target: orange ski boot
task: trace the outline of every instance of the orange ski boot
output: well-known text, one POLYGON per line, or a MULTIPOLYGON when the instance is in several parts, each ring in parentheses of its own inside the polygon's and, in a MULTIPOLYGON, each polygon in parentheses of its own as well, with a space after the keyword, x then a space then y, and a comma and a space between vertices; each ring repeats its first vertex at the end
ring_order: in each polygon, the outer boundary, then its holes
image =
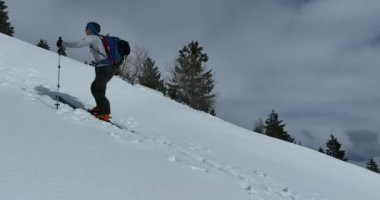
POLYGON ((99 119, 100 120, 108 122, 110 122, 110 118, 111 118, 109 114, 95 114, 95 117, 99 119))

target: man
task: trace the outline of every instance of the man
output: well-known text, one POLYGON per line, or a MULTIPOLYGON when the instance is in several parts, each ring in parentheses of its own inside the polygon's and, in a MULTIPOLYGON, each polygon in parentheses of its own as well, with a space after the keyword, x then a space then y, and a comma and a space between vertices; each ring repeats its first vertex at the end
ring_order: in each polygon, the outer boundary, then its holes
POLYGON ((105 97, 107 83, 110 81, 117 67, 108 63, 107 60, 107 56, 100 34, 101 28, 99 24, 95 22, 89 22, 85 28, 86 36, 81 40, 77 42, 66 42, 61 40, 61 38, 58 40, 57 45, 60 48, 64 47, 75 48, 79 48, 89 46, 92 54, 94 58, 95 66, 95 79, 92 83, 91 88, 92 95, 93 95, 96 102, 96 106, 90 110, 93 115, 99 119, 105 121, 109 121, 111 112, 110 108, 110 104, 109 100, 105 97))

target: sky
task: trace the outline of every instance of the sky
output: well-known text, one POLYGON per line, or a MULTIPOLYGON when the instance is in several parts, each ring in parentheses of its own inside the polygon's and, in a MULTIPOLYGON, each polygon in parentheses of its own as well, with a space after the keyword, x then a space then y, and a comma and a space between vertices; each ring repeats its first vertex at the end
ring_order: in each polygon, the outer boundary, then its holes
MULTIPOLYGON (((233 1, 223 0, 161 0, 157 1, 149 0, 35 0, 31 1, 17 0, 5 0, 9 13, 10 21, 15 28, 15 37, 36 44, 42 38, 48 41, 53 51, 58 35, 67 41, 80 40, 84 35, 84 29, 87 22, 96 20, 102 27, 102 32, 118 36, 136 45, 149 49, 150 54, 164 75, 169 70, 180 49, 193 40, 197 40, 209 56, 208 68, 213 70, 216 83, 217 101, 216 108, 217 116, 225 120, 252 130, 256 121, 261 117, 264 121, 274 109, 286 125, 285 129, 303 145, 316 149, 325 144, 331 134, 337 137, 353 162, 362 162, 374 157, 380 157, 380 126, 378 113, 380 113, 380 95, 379 91, 380 55, 380 1, 372 0, 240 0, 233 1)), ((68 49, 68 56, 80 61, 89 60, 90 56, 88 49, 68 49)))

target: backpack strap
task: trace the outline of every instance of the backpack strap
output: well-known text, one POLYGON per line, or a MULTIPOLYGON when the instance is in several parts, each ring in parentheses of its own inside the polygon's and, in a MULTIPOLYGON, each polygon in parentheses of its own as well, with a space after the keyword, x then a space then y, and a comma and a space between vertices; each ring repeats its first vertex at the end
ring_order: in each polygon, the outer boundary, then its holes
POLYGON ((93 50, 107 59, 108 59, 108 63, 102 63, 102 61, 101 61, 95 64, 106 64, 115 65, 115 63, 111 56, 110 55, 110 48, 108 42, 106 38, 106 36, 101 35, 97 35, 100 39, 102 42, 104 49, 106 53, 106 55, 103 54, 103 53, 96 49, 91 45, 90 44, 90 49, 94 49, 93 50))
POLYGON ((104 48, 108 58, 110 62, 110 64, 115 65, 115 62, 112 57, 110 51, 111 50, 110 47, 109 43, 106 37, 108 36, 101 36, 101 38, 103 45, 104 48))
POLYGON ((91 46, 93 45, 90 45, 90 49, 94 50, 94 51, 103 56, 107 58, 108 57, 93 47, 91 46))

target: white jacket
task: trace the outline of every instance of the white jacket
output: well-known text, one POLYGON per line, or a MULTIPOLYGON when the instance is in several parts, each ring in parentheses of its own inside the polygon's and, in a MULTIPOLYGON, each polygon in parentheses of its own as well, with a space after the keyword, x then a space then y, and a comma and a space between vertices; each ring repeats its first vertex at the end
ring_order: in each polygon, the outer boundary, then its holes
MULTIPOLYGON (((95 35, 87 35, 86 37, 79 41, 75 42, 67 42, 63 41, 63 46, 71 48, 79 48, 83 47, 88 46, 90 47, 90 51, 92 54, 94 58, 95 63, 99 63, 101 61, 105 59, 107 59, 106 54, 104 47, 104 46, 100 37, 95 35)), ((99 67, 102 66, 104 65, 95 65, 99 67)))

